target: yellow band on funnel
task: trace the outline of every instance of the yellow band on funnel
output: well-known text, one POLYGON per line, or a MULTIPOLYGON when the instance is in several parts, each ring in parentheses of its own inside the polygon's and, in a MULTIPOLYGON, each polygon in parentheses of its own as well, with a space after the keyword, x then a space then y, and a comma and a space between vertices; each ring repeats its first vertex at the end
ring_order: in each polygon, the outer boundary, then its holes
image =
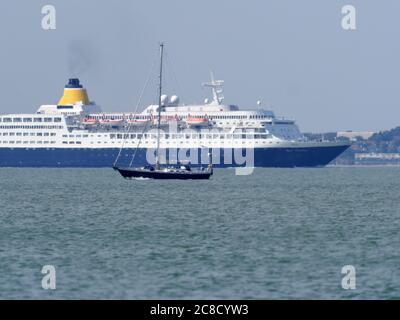
POLYGON ((86 105, 90 104, 88 96, 86 90, 82 88, 64 88, 64 93, 61 99, 59 100, 58 105, 67 105, 74 104, 80 102, 81 102, 85 105, 86 105))

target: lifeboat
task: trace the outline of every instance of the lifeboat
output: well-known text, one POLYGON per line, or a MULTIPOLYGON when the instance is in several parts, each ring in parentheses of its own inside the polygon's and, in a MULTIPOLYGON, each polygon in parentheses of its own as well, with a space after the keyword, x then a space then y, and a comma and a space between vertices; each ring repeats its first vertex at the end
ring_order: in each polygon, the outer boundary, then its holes
POLYGON ((209 122, 208 118, 202 117, 189 117, 186 119, 186 123, 190 126, 209 126, 209 122))
POLYGON ((99 122, 100 124, 105 125, 115 126, 122 125, 124 122, 124 120, 116 119, 100 119, 99 122))
POLYGON ((89 125, 93 125, 97 124, 98 120, 97 122, 97 119, 91 118, 84 118, 81 122, 82 124, 89 125))
MULTIPOLYGON (((174 117, 166 116, 161 116, 160 119, 160 124, 164 126, 171 124, 169 123, 175 120, 175 118, 174 117)), ((152 123, 153 125, 157 125, 158 123, 158 119, 156 118, 152 118, 152 123)))
POLYGON ((136 126, 135 125, 141 126, 139 125, 145 125, 151 121, 148 119, 131 119, 127 121, 128 123, 128 124, 136 126))

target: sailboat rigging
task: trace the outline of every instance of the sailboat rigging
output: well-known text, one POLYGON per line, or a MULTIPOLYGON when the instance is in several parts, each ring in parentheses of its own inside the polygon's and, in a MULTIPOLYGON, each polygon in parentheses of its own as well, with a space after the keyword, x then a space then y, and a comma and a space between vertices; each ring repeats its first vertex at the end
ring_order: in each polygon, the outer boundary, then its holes
POLYGON ((155 167, 149 165, 144 167, 138 168, 131 167, 133 158, 129 167, 121 167, 117 165, 118 157, 114 164, 113 169, 118 171, 123 177, 128 179, 135 178, 167 179, 192 180, 200 180, 209 179, 213 174, 213 167, 210 159, 208 167, 205 170, 201 169, 193 169, 188 165, 182 166, 179 168, 161 167, 160 158, 160 140, 161 118, 161 112, 163 107, 162 94, 163 55, 164 49, 164 44, 160 43, 160 61, 159 72, 158 99, 157 122, 157 137, 156 156, 155 167))
POLYGON ((161 118, 162 98, 162 81, 163 61, 163 54, 164 46, 162 42, 160 45, 160 63, 159 82, 159 86, 158 107, 158 112, 157 133, 157 143, 156 164, 156 170, 160 170, 160 159, 159 155, 160 141, 160 132, 161 118))

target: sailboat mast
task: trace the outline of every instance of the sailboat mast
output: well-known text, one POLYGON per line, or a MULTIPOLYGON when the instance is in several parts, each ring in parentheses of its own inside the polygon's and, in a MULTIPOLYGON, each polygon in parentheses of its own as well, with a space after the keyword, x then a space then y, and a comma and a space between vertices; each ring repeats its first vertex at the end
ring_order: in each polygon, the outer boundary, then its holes
POLYGON ((160 45, 160 61, 159 82, 159 89, 158 110, 158 114, 157 135, 157 141, 156 162, 156 169, 159 169, 160 167, 159 146, 160 148, 160 130, 161 118, 161 114, 162 100, 161 102, 162 96, 162 81, 163 61, 163 51, 164 45, 162 42, 160 45))

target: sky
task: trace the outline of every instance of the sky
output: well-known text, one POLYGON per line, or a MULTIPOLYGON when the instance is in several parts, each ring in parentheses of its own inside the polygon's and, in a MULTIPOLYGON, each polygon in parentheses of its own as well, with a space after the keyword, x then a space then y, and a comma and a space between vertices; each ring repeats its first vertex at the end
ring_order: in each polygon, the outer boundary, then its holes
POLYGON ((211 93, 200 85, 209 79, 212 69, 216 78, 225 80, 225 102, 246 109, 258 108, 256 102, 260 99, 263 108, 272 109, 276 115, 295 119, 302 132, 321 132, 345 130, 378 131, 400 126, 400 62, 399 20, 400 1, 396 0, 290 0, 201 0, 148 0, 144 1, 126 0, 105 1, 97 0, 2 0, 0 4, 0 31, 1 39, 0 62, 0 113, 33 113, 42 104, 56 104, 61 95, 63 87, 70 77, 79 77, 88 91, 89 97, 107 111, 133 111, 149 73, 151 80, 143 95, 139 110, 156 100, 156 70, 150 71, 158 58, 158 44, 163 41, 166 47, 164 94, 177 94, 184 103, 201 103, 211 93), (342 6, 352 4, 356 9, 356 30, 343 30, 342 25, 342 6), (56 8, 56 30, 42 30, 42 7, 49 4, 56 8))

